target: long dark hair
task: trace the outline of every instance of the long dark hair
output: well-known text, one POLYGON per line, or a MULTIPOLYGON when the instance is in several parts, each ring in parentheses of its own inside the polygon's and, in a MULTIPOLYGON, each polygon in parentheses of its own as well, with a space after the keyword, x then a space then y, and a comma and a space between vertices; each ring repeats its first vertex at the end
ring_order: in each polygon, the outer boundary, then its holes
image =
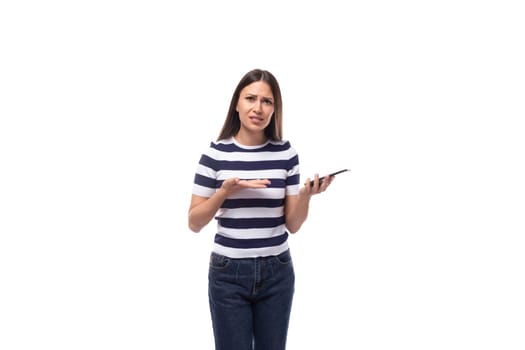
POLYGON ((271 73, 265 70, 258 69, 254 69, 244 75, 238 84, 233 94, 227 116, 224 123, 221 131, 217 140, 222 140, 236 135, 240 129, 240 121, 238 112, 235 110, 239 99, 241 90, 252 83, 258 81, 263 81, 269 84, 273 94, 274 100, 274 113, 269 124, 265 129, 265 135, 268 139, 276 141, 282 141, 282 100, 280 88, 277 80, 271 73))

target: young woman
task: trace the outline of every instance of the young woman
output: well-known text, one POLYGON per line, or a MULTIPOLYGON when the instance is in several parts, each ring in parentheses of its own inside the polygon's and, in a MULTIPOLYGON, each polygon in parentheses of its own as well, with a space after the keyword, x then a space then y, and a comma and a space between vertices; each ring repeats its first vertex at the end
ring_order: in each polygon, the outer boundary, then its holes
POLYGON ((307 218, 311 197, 326 190, 334 178, 327 175, 322 183, 316 174, 311 185, 308 178, 304 186, 300 187, 299 161, 298 154, 288 141, 282 140, 282 102, 279 84, 273 75, 268 71, 256 69, 245 74, 234 91, 227 116, 217 141, 212 143, 200 158, 194 181, 188 221, 191 231, 198 232, 214 218, 218 223, 209 268, 209 299, 216 350, 276 350, 285 349, 294 287, 294 272, 287 240, 289 233, 296 233, 307 218))

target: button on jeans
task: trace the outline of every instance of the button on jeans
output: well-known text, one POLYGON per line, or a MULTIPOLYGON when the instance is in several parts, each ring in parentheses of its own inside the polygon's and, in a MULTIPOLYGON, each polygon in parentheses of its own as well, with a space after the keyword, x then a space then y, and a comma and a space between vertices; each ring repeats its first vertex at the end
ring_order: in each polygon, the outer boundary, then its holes
POLYGON ((209 299, 216 350, 284 350, 286 346, 286 340, 294 289, 295 278, 290 251, 288 250, 277 256, 235 259, 212 253, 210 258, 209 277, 209 299))

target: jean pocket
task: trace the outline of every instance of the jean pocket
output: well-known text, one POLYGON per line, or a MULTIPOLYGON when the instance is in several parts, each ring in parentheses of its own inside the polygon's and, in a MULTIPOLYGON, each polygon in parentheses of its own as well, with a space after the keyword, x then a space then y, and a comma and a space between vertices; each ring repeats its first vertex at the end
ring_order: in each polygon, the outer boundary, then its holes
POLYGON ((278 263, 285 265, 293 263, 292 262, 292 258, 289 250, 286 250, 286 251, 276 256, 275 257, 278 263))
POLYGON ((227 268, 230 263, 230 258, 214 253, 212 253, 210 257, 209 267, 212 269, 217 270, 222 270, 226 268, 227 268))

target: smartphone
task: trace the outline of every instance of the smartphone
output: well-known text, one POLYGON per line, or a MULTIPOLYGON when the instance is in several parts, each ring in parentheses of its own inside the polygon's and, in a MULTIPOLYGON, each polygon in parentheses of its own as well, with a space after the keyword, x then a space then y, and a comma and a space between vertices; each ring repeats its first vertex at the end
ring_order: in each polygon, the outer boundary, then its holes
MULTIPOLYGON (((330 176, 334 176, 341 173, 348 171, 350 171, 350 169, 344 169, 337 171, 330 174, 328 175, 330 176)), ((320 186, 324 177, 320 177, 322 178, 319 178, 319 186, 320 186)), ((313 186, 314 184, 314 180, 311 180, 310 182, 310 186, 313 186)))

